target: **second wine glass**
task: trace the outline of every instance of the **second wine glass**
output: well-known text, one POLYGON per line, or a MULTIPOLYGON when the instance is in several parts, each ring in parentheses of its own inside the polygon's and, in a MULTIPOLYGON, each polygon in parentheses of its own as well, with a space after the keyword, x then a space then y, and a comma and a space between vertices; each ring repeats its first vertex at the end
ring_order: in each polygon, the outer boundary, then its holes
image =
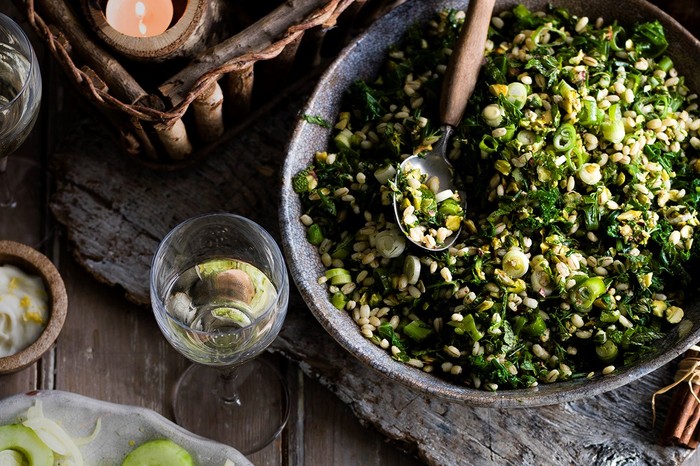
POLYGON ((289 294, 289 282, 282 254, 273 238, 260 226, 246 218, 226 213, 213 213, 189 219, 174 228, 161 242, 153 259, 150 282, 151 301, 156 319, 162 332, 175 349, 195 363, 184 372, 176 386, 173 405, 176 422, 190 431, 233 446, 246 454, 263 448, 281 432, 289 416, 289 395, 285 382, 275 368, 262 358, 254 359, 271 344, 278 334, 286 316, 289 294))
POLYGON ((15 206, 15 199, 9 181, 19 178, 8 173, 8 158, 25 140, 35 124, 39 110, 42 92, 42 84, 38 61, 30 42, 23 30, 9 17, 0 13, 0 208, 11 208, 15 206))

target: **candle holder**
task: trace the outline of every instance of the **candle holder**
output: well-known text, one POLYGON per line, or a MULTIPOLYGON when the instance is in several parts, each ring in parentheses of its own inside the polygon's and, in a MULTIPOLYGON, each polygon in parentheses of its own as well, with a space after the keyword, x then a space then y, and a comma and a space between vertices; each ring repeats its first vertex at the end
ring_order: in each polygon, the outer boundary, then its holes
MULTIPOLYGON (((115 0, 82 0, 82 9, 90 27, 105 44, 126 58, 141 61, 151 61, 160 62, 172 59, 192 56, 203 51, 207 45, 205 40, 209 35, 212 24, 218 19, 208 7, 210 2, 206 0, 173 0, 172 5, 172 20, 168 21, 171 25, 165 31, 157 35, 152 35, 140 37, 129 35, 116 29, 108 20, 107 7, 110 1, 114 4, 115 0)), ((137 5, 145 5, 141 2, 136 2, 137 5)), ((168 4, 171 0, 165 0, 168 4)), ((135 11, 134 16, 139 13, 135 11)))
POLYGON ((131 37, 116 31, 107 21, 105 15, 106 0, 17 0, 25 9, 28 20, 79 91, 105 115, 118 136, 125 154, 147 167, 168 170, 188 167, 214 152, 219 145, 237 133, 273 102, 282 98, 289 83, 300 82, 337 52, 348 39, 402 0, 261 0, 254 2, 232 2, 224 0, 173 0, 173 22, 164 33, 151 37, 131 37), (280 84, 279 76, 285 76, 285 85, 280 84))

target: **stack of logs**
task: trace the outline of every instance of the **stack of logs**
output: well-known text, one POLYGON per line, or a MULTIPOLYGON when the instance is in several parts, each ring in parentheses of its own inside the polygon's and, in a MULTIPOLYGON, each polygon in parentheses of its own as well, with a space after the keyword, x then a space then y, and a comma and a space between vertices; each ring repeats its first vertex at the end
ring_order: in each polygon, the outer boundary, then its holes
MULTIPOLYGON (((231 16, 232 3, 221 0, 199 0, 206 10, 199 20, 212 27, 198 27, 188 42, 174 43, 167 54, 156 57, 147 55, 133 57, 113 48, 105 41, 112 33, 85 19, 95 15, 90 9, 99 8, 99 15, 103 15, 105 0, 82 0, 82 5, 74 5, 68 0, 21 0, 29 21, 72 81, 88 99, 98 107, 118 131, 124 151, 147 166, 169 169, 185 167, 212 151, 224 138, 242 126, 255 110, 282 93, 293 77, 302 78, 322 62, 323 51, 331 49, 337 52, 347 38, 401 1, 373 0, 292 0, 272 2, 270 11, 259 18, 253 18, 239 30, 225 30, 231 16), (336 42, 329 47, 330 37, 336 42)), ((186 9, 195 0, 185 0, 186 9)))

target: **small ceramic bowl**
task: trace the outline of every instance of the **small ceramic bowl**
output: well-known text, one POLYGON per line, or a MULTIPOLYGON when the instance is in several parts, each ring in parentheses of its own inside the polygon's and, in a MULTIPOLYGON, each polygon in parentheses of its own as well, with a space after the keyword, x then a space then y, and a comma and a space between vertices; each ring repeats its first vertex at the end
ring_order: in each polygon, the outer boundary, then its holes
POLYGON ((58 336, 63 326, 67 311, 67 296, 64 283, 58 271, 52 262, 45 256, 29 246, 16 242, 4 240, 0 242, 0 265, 14 265, 28 274, 41 277, 43 281, 48 297, 49 305, 49 319, 46 327, 37 339, 27 347, 19 352, 9 356, 0 358, 0 374, 16 372, 29 366, 39 359, 51 346, 58 336))

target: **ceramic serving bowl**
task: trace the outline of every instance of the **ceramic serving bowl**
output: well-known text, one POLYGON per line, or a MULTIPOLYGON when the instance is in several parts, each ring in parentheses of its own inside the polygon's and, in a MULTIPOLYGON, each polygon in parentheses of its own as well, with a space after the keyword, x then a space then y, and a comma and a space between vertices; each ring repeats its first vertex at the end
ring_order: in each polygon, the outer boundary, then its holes
MULTIPOLYGON (((685 304, 687 325, 678 326, 663 339, 648 358, 636 364, 621 368, 610 375, 541 385, 531 389, 505 390, 491 392, 458 386, 394 360, 383 350, 371 343, 361 335, 359 328, 348 314, 337 310, 329 301, 326 288, 317 281, 323 270, 316 248, 307 243, 304 228, 299 219, 301 212, 299 200, 291 185, 292 176, 310 164, 315 152, 327 148, 331 130, 301 121, 293 134, 283 172, 283 189, 281 197, 280 220, 285 251, 291 272, 298 288, 315 317, 337 342, 366 364, 395 380, 426 394, 481 406, 506 407, 529 407, 561 403, 595 395, 624 385, 670 362, 700 340, 700 301, 685 304)), ((379 20, 345 49, 326 72, 301 113, 321 117, 329 121, 336 121, 343 93, 354 80, 374 77, 384 58, 387 46, 398 41, 409 26, 417 21, 430 17, 434 12, 447 8, 465 8, 466 1, 444 0, 416 0, 407 2, 379 20)), ((625 0, 618 2, 603 0, 558 0, 552 3, 579 16, 603 17, 608 25, 616 20, 625 27, 656 18, 664 25, 669 45, 668 54, 681 74, 685 76, 690 89, 700 90, 700 42, 662 11, 643 0, 625 0)), ((496 12, 511 8, 521 2, 534 11, 545 9, 551 0, 497 0, 496 12)))
POLYGON ((35 341, 23 350, 10 356, 0 358, 0 374, 18 371, 29 366, 39 359, 51 346, 58 336, 63 326, 67 311, 67 296, 64 283, 57 269, 48 258, 36 250, 26 245, 11 241, 0 241, 0 265, 13 265, 30 275, 41 277, 48 296, 49 306, 49 320, 44 330, 35 341))
POLYGON ((72 438, 89 437, 96 429, 96 423, 101 422, 94 440, 80 444, 80 451, 87 465, 114 465, 121 464, 127 454, 140 445, 148 441, 158 439, 169 439, 188 451, 198 465, 224 466, 228 460, 237 466, 253 466, 238 450, 232 447, 213 441, 187 431, 154 411, 142 407, 118 404, 99 400, 73 393, 56 390, 42 390, 16 395, 0 400, 0 425, 15 423, 26 418, 27 409, 41 403, 42 411, 47 418, 63 427, 72 438))

